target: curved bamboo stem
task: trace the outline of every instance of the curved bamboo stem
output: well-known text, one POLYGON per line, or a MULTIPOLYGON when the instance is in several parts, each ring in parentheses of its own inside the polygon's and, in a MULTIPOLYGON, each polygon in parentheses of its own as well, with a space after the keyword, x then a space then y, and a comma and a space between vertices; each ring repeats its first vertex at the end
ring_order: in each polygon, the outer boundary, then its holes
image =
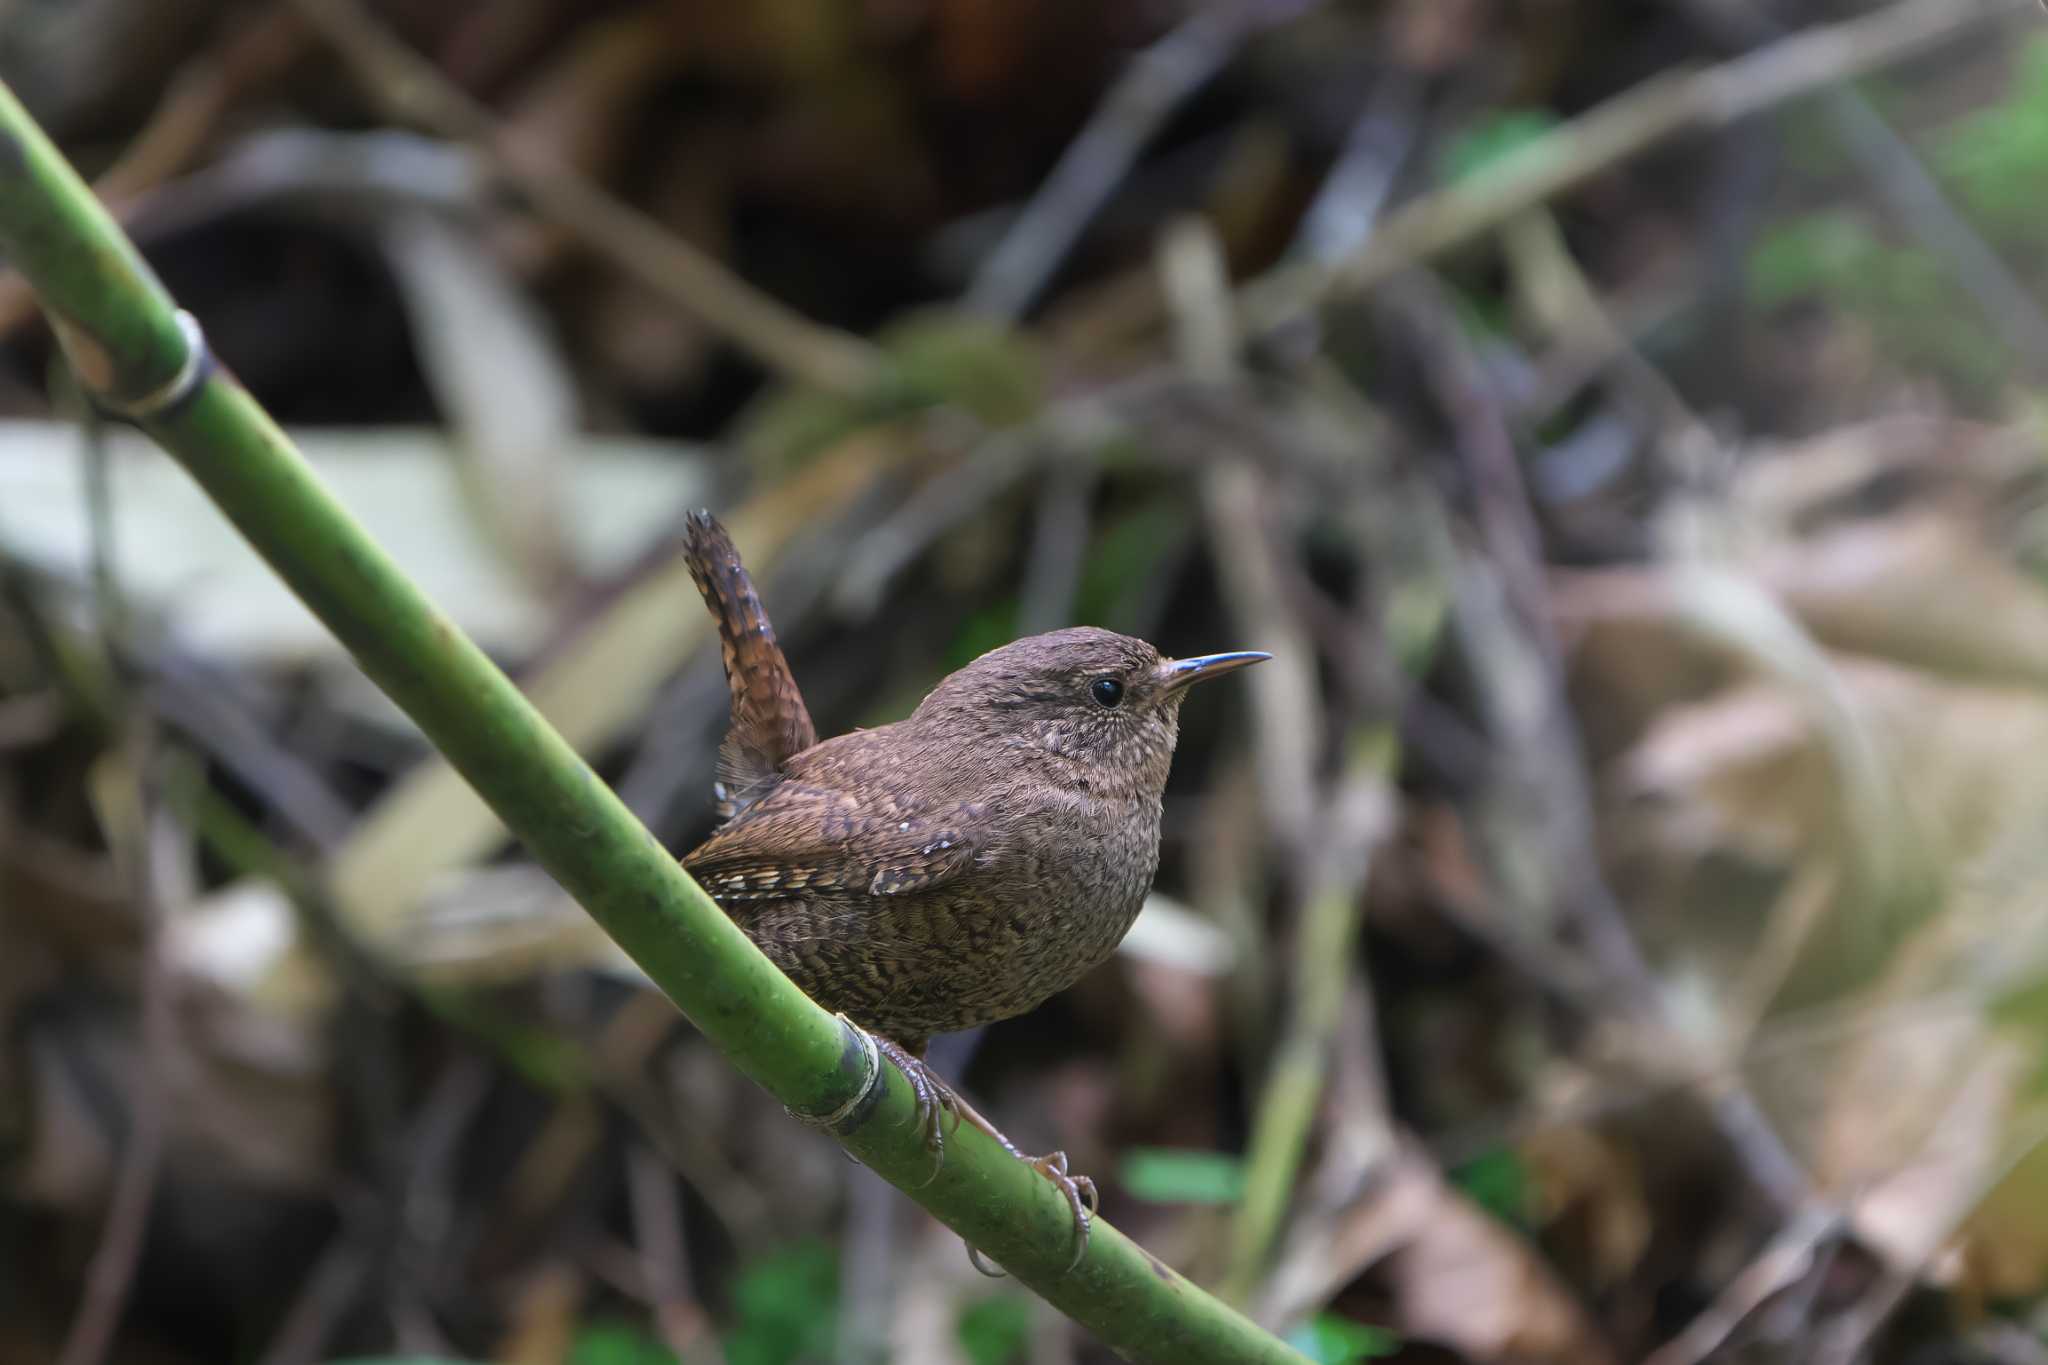
POLYGON ((1303 1357, 1177 1274, 1111 1227, 1098 1222, 1085 1261, 1069 1274, 1072 1228, 1067 1203, 1049 1183, 971 1127, 954 1134, 936 1178, 914 1126, 911 1090, 893 1066, 869 1070, 866 1039, 814 1004, 761 954, 488 658, 435 607, 323 487, 285 434, 233 378, 206 359, 203 342, 101 206, 4 85, 0 85, 0 248, 33 286, 82 382, 104 405, 132 419, 184 465, 246 539, 471 783, 540 862, 734 1064, 795 1112, 844 1115, 832 1131, 850 1152, 1129 1359, 1169 1362, 1302 1362, 1303 1357))

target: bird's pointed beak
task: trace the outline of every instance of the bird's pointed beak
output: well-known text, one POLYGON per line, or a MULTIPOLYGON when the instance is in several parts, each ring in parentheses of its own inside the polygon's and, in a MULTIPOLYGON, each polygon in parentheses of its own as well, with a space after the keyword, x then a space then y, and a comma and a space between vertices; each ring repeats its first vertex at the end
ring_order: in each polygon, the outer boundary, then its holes
POLYGON ((1178 692, 1194 684, 1271 658, 1271 654, 1261 651, 1240 651, 1200 656, 1163 662, 1158 672, 1167 693, 1178 692))

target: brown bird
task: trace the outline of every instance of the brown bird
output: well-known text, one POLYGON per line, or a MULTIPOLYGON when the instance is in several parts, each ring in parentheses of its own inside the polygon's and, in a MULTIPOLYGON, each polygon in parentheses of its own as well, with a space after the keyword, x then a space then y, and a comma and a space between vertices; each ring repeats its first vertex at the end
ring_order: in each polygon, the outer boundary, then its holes
POLYGON ((722 526, 701 510, 687 524, 686 555, 694 579, 717 620, 731 695, 731 725, 721 747, 715 791, 722 826, 681 861, 744 932, 814 1000, 868 1030, 916 1091, 927 1142, 942 1161, 941 1113, 971 1122, 1058 1184, 1075 1213, 1078 1264, 1087 1244, 1094 1183, 1068 1173, 1064 1152, 1028 1158, 922 1064, 930 1036, 1022 1015, 1109 957, 1134 920, 1157 872, 1163 798, 1182 700, 1191 684, 1271 657, 1254 651, 1165 660, 1149 643, 1097 628, 1071 628, 1023 639, 986 654, 941 681, 906 720, 821 741, 746 570, 722 526))

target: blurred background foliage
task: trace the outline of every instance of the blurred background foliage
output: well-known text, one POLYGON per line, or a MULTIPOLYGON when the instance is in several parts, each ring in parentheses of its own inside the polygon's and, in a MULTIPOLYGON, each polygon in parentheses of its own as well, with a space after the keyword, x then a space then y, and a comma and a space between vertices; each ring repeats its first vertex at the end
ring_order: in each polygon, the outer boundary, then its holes
MULTIPOLYGON (((1180 652, 1265 647, 1276 661, 1186 710, 1157 894, 1115 961, 1030 1016, 936 1045, 934 1059, 1027 1149, 1066 1148, 1122 1227, 1325 1362, 2038 1362, 2048 1358, 2048 854, 2047 501, 2048 23, 2032 0, 757 0, 10 0, 0 0, 0 72, 90 177, 234 371, 294 432, 342 497, 678 851, 705 835, 725 688, 674 534, 685 507, 717 508, 750 559, 823 733, 900 717, 942 673, 1019 634, 1090 621, 1180 652)), ((975 1276, 954 1240, 739 1080, 635 975, 160 456, 83 411, 18 278, 0 283, 0 1360, 510 1363, 1094 1362, 1104 1353, 1019 1289, 975 1276)))

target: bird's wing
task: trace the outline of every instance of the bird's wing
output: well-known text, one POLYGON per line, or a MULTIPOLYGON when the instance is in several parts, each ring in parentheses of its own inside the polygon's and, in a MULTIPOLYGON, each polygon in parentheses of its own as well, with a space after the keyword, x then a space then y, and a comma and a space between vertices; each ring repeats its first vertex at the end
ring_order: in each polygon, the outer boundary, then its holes
POLYGON ((921 804, 885 793, 854 794, 788 779, 683 858, 683 864, 717 901, 730 905, 808 894, 891 896, 925 890, 946 883, 973 866, 982 849, 982 808, 964 803, 921 804))
POLYGON ((818 742, 812 720, 747 571, 724 528, 707 513, 698 512, 686 520, 684 557, 698 588, 716 618, 731 696, 731 721, 719 751, 717 795, 719 816, 730 820, 774 786, 789 758, 818 742))

